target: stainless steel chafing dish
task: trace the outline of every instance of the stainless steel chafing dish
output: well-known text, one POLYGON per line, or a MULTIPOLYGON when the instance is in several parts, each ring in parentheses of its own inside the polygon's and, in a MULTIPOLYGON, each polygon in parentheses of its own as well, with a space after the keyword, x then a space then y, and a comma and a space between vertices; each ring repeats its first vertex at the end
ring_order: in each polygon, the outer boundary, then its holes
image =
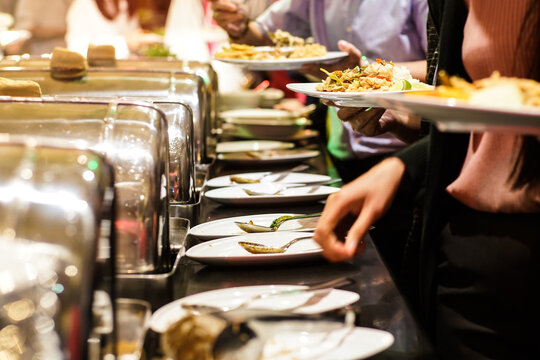
POLYGON ((112 283, 114 264, 114 242, 110 242, 114 192, 112 170, 102 157, 89 150, 72 149, 1 143, 0 148, 0 275, 0 358, 11 359, 87 359, 90 349, 87 344, 97 337, 96 346, 92 350, 101 353, 103 347, 114 340, 112 328, 93 321, 101 318, 92 316, 93 294, 98 293, 110 300, 114 298, 112 283))
POLYGON ((119 273, 141 273, 156 272, 169 267, 168 216, 168 199, 166 195, 168 188, 168 158, 167 125, 163 113, 153 107, 128 103, 120 103, 31 100, 10 100, 2 99, 0 103, 0 133, 15 135, 23 135, 27 138, 46 138, 60 141, 66 146, 88 147, 104 155, 114 168, 116 196, 116 218, 115 227, 117 251, 117 268, 119 273))
MULTIPOLYGON (((209 112, 211 133, 205 134, 210 137, 207 144, 208 148, 207 155, 213 158, 215 149, 212 145, 214 141, 214 136, 216 132, 220 127, 217 114, 217 98, 219 90, 217 74, 209 63, 171 58, 160 58, 138 57, 139 58, 122 59, 118 59, 113 67, 117 69, 132 70, 166 70, 179 71, 196 74, 202 78, 204 83, 205 89, 208 95, 208 105, 206 111, 209 112)), ((6 67, 19 70, 32 69, 49 69, 50 59, 47 57, 43 57, 24 55, 12 55, 7 56, 0 60, 0 67, 6 67)))
POLYGON ((42 69, 0 66, 0 76, 16 79, 30 79, 38 82, 42 88, 43 94, 51 96, 64 95, 87 97, 120 97, 150 101, 159 100, 178 101, 186 104, 191 107, 193 114, 194 138, 193 136, 195 163, 200 164, 208 164, 215 152, 215 146, 212 135, 212 115, 216 118, 209 105, 216 102, 214 94, 211 99, 205 79, 194 71, 187 72, 183 70, 163 69, 158 68, 151 70, 134 70, 132 66, 126 69, 118 68, 113 69, 101 68, 91 68, 85 78, 79 81, 59 81, 50 77, 47 69, 42 69))

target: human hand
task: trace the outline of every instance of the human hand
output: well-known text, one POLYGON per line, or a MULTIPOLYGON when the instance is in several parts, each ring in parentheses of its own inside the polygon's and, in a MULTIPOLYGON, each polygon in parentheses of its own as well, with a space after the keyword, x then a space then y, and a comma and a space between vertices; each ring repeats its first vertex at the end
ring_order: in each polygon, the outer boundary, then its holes
POLYGON ((319 70, 321 67, 330 72, 337 70, 343 70, 349 68, 353 68, 357 66, 361 65, 362 59, 362 55, 361 51, 352 44, 341 39, 338 43, 338 47, 340 50, 348 53, 348 56, 344 59, 336 63, 330 64, 307 64, 303 65, 300 71, 307 74, 312 75, 320 79, 326 78, 326 74, 319 70))
POLYGON ((394 198, 405 170, 405 165, 401 160, 395 157, 389 157, 352 182, 344 186, 340 191, 329 196, 313 237, 316 242, 320 244, 323 249, 323 255, 329 260, 335 262, 350 259, 364 250, 363 239, 371 224, 383 215, 390 205, 394 198), (349 230, 344 243, 340 240, 335 232, 341 220, 351 213, 356 219, 349 230))
POLYGON ((231 37, 239 37, 245 33, 249 20, 246 14, 247 14, 246 8, 243 1, 239 0, 209 0, 211 3, 211 7, 213 11, 213 17, 218 25, 224 29, 231 37))
POLYGON ((365 136, 376 136, 384 133, 390 130, 393 124, 393 118, 387 114, 386 109, 382 108, 369 108, 342 107, 338 110, 337 114, 341 121, 350 123, 353 130, 365 136))

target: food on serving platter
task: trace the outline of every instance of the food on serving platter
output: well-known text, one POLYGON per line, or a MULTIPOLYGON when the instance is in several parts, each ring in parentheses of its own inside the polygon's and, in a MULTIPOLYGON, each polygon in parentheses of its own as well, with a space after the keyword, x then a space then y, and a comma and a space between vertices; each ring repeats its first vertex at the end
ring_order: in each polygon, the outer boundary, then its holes
POLYGON ((408 69, 402 66, 397 66, 392 62, 377 59, 376 61, 366 66, 357 66, 353 69, 339 70, 331 73, 323 69, 320 70, 324 72, 329 76, 316 87, 317 91, 340 92, 358 92, 381 91, 392 91, 430 89, 430 86, 415 79, 413 79, 408 69))
POLYGON ((240 184, 259 183, 260 183, 260 180, 258 179, 254 179, 246 178, 238 176, 233 175, 231 176, 230 177, 230 181, 233 182, 240 184))
POLYGON ((288 47, 301 46, 311 42, 312 43, 312 38, 305 40, 302 38, 293 35, 286 31, 279 29, 273 33, 269 33, 269 36, 273 43, 278 47, 288 47))
POLYGON ((282 216, 275 219, 274 219, 270 225, 270 229, 271 227, 273 231, 276 231, 283 221, 289 220, 293 218, 293 216, 289 216, 285 215, 287 216, 282 216))
POLYGON ((61 47, 54 48, 50 62, 51 74, 53 78, 62 80, 79 79, 83 77, 86 73, 88 65, 85 58, 80 54, 61 47))
POLYGON ((0 96, 5 96, 28 97, 41 97, 42 96, 40 85, 36 82, 28 80, 14 80, 0 77, 0 96))
POLYGON ((444 73, 441 73, 440 78, 441 84, 432 91, 421 94, 423 95, 468 100, 469 103, 479 105, 495 105, 499 107, 518 108, 524 106, 540 106, 540 83, 534 80, 509 77, 502 77, 498 72, 494 72, 489 78, 482 79, 470 83, 463 79, 455 76, 448 76, 444 73))
POLYGON ((307 44, 299 47, 295 47, 293 51, 289 54, 288 58, 293 59, 305 58, 320 57, 324 57, 327 53, 326 47, 317 43, 313 44, 307 44))
POLYGON ((89 45, 87 52, 87 61, 90 66, 114 66, 116 61, 115 48, 111 45, 89 45))
POLYGON ((278 30, 272 35, 272 39, 275 43, 275 47, 264 47, 260 48, 248 45, 232 43, 215 54, 215 58, 228 59, 251 60, 271 60, 294 59, 320 57, 327 55, 326 47, 317 43, 309 43, 303 39, 294 36, 284 31, 278 30))
POLYGON ((211 315, 201 315, 189 314, 171 325, 162 336, 162 346, 166 356, 175 360, 209 360, 213 359, 212 350, 213 345, 217 337, 227 325, 225 320, 211 315))

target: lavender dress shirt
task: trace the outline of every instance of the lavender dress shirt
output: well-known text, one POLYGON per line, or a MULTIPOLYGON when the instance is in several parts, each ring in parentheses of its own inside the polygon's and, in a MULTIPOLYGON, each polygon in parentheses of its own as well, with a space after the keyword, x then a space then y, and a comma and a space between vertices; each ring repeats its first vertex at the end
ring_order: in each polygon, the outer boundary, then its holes
MULTIPOLYGON (((311 36, 330 50, 338 50, 337 45, 338 40, 346 40, 359 48, 368 59, 380 58, 399 62, 425 59, 427 43, 426 36, 426 27, 428 7, 426 0, 279 0, 271 6, 254 21, 264 32, 272 32, 281 29, 303 38, 311 36)), ((365 137, 352 130, 349 124, 343 123, 343 131, 331 132, 330 137, 338 137, 330 141, 334 146, 342 146, 338 151, 329 151, 341 158, 353 157, 362 158, 377 154, 395 151, 406 145, 389 134, 372 137, 365 137)), ((329 116, 336 118, 335 110, 331 110, 329 116)))

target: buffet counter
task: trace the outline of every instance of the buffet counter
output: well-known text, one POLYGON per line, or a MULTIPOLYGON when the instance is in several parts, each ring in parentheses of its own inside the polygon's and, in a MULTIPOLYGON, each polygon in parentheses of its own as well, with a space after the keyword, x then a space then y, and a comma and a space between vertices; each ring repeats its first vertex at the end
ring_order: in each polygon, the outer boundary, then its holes
MULTIPOLYGON (((360 300, 353 304, 353 308, 357 314, 355 325, 385 330, 392 334, 396 340, 390 348, 372 358, 375 359, 421 359, 434 357, 431 346, 400 293, 372 241, 368 234, 366 238, 366 252, 353 261, 344 263, 329 263, 322 259, 313 262, 264 266, 254 266, 218 267, 205 265, 183 256, 172 276, 153 279, 119 279, 119 297, 132 297, 148 300, 152 305, 153 311, 172 301, 192 294, 210 290, 241 286, 279 284, 307 284, 325 281, 345 276, 354 279, 355 283, 344 288, 359 294, 360 300)), ((219 204, 202 196, 200 207, 199 223, 234 216, 284 211, 283 207, 232 207, 219 204)), ((336 175, 325 150, 321 144, 313 143, 308 145, 319 149, 323 155, 306 162, 311 166, 309 172, 336 175)), ((146 337, 145 350, 148 359, 163 358, 160 348, 160 335, 149 329, 146 337)), ((254 168, 233 168, 218 161, 212 168, 211 177, 233 173, 261 170, 254 168)), ((287 212, 302 213, 313 213, 322 211, 324 205, 319 203, 285 207, 287 212)), ((186 244, 186 249, 201 242, 189 234, 186 244)), ((281 170, 266 167, 262 170, 281 170)), ((337 317, 337 312, 331 314, 337 317)))

